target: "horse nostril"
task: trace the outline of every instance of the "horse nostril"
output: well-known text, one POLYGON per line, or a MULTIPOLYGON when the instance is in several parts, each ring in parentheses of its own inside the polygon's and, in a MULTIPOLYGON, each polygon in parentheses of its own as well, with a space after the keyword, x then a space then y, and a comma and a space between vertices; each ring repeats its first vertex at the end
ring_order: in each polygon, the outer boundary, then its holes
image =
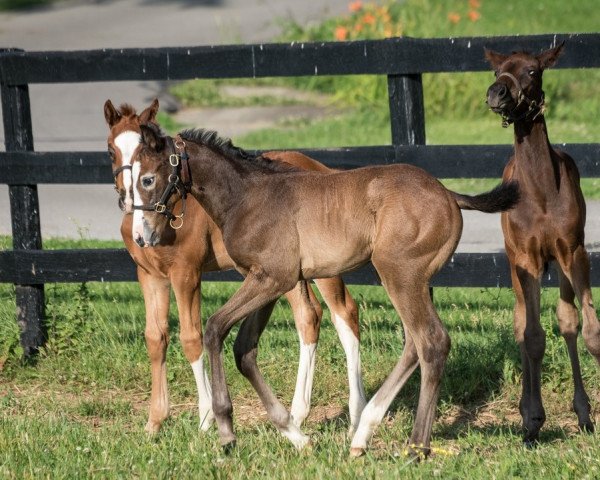
POLYGON ((498 96, 501 98, 503 98, 507 96, 508 92, 508 90, 506 86, 505 85, 501 85, 499 90, 498 92, 498 96))
POLYGON ((138 236, 139 237, 135 238, 135 242, 139 245, 137 246, 143 247, 145 246, 145 242, 143 238, 144 237, 138 236))

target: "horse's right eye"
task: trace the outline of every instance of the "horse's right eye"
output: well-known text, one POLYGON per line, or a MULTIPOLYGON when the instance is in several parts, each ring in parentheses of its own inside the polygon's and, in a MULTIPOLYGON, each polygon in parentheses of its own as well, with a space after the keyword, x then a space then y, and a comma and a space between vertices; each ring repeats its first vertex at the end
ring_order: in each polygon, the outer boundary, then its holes
POLYGON ((115 152, 113 148, 109 147, 108 149, 108 153, 111 159, 114 161, 115 157, 115 152))

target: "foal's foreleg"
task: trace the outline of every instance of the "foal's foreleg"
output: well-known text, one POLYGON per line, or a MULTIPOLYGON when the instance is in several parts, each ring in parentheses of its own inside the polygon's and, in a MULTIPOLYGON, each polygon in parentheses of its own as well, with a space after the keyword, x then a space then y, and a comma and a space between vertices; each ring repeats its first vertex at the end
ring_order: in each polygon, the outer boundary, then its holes
POLYGON ((232 327, 238 322, 253 312, 265 306, 293 287, 293 285, 282 285, 274 281, 263 272, 251 270, 239 289, 222 308, 217 311, 207 322, 204 343, 209 357, 211 368, 211 381, 213 397, 213 410, 219 431, 221 443, 227 450, 235 441, 232 422, 232 407, 231 400, 226 382, 222 356, 223 341, 232 327))
POLYGON ((169 406, 166 367, 166 352, 168 344, 168 318, 170 285, 168 280, 148 274, 142 268, 138 267, 138 278, 143 291, 146 313, 146 319, 145 336, 148 354, 151 364, 151 394, 148 421, 145 428, 147 432, 153 434, 158 432, 162 423, 169 416, 169 406))
POLYGON ((537 440, 541 428, 545 422, 546 417, 541 395, 541 369, 545 348, 545 333, 540 323, 540 285, 539 276, 541 272, 530 272, 531 266, 535 261, 529 260, 522 266, 511 264, 511 272, 513 288, 515 295, 515 315, 514 332, 516 341, 520 348, 523 368, 522 379, 522 394, 519 406, 523 420, 524 434, 524 444, 530 445, 537 440))
POLYGON ((238 369, 251 383, 266 409, 270 419, 282 434, 287 438, 298 448, 302 448, 308 443, 309 438, 301 432, 288 411, 273 393, 259 370, 257 363, 258 343, 271 314, 276 301, 273 301, 248 316, 241 326, 234 345, 234 353, 238 369))
POLYGON ((367 403, 362 380, 359 345, 360 347, 358 308, 340 276, 326 279, 319 279, 315 281, 331 313, 331 317, 345 352, 349 385, 349 414, 350 418, 349 437, 354 434, 363 410, 367 403))
POLYGON ((315 367, 316 351, 319 335, 322 316, 322 309, 310 286, 305 281, 297 283, 296 287, 285 295, 292 309, 300 343, 300 352, 297 379, 291 409, 292 421, 299 427, 308 415, 310 408, 315 367))
POLYGON ((180 328, 180 339, 186 358, 190 363, 194 374, 198 395, 198 404, 200 423, 200 427, 204 432, 210 427, 214 419, 212 411, 212 396, 209 378, 206 371, 203 351, 200 296, 201 285, 200 274, 192 264, 192 268, 185 266, 175 270, 172 276, 172 284, 176 299, 178 308, 180 328))

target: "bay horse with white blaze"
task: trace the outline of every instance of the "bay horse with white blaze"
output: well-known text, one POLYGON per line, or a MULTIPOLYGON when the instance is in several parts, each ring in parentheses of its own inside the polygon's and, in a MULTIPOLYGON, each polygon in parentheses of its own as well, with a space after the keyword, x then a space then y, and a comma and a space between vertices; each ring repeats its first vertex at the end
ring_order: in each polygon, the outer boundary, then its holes
POLYGON ((582 333, 587 349, 600 363, 600 327, 594 307, 590 288, 589 261, 584 245, 584 232, 586 208, 580 185, 579 173, 573 159, 565 153, 554 149, 549 142, 544 114, 544 94, 542 88, 542 72, 553 65, 564 48, 562 44, 536 55, 520 52, 506 55, 486 50, 485 55, 496 74, 496 80, 487 90, 487 102, 491 109, 503 116, 503 126, 514 124, 514 152, 503 172, 503 181, 518 181, 522 200, 515 209, 502 213, 501 221, 515 296, 514 321, 514 334, 521 351, 522 367, 522 393, 519 406, 523 421, 524 441, 528 446, 535 442, 546 417, 541 396, 541 368, 545 347, 545 333, 540 324, 540 279, 549 261, 558 264, 560 296, 557 312, 560 331, 565 340, 570 358, 574 383, 573 407, 578 417, 579 428, 592 432, 594 427, 591 420, 589 399, 583 385, 577 351, 578 311, 574 301, 576 296, 583 312, 583 326, 582 333))
MULTIPOLYGON (((519 197, 516 184, 504 183, 491 192, 472 197, 451 192, 425 171, 410 165, 375 166, 324 174, 300 170, 289 165, 250 155, 207 130, 183 131, 175 140, 157 135, 155 130, 142 126, 142 146, 133 162, 134 202, 142 207, 155 203, 167 189, 175 193, 168 204, 178 201, 178 195, 170 184, 176 179, 180 190, 184 188, 194 196, 221 229, 225 246, 245 280, 239 290, 206 322, 205 345, 211 365, 213 406, 222 445, 227 449, 236 441, 232 425, 232 408, 222 360, 223 341, 233 325, 254 312, 269 311, 278 297, 302 280, 339 275, 372 261, 395 308, 401 317, 405 332, 405 347, 397 365, 365 408, 352 441, 352 455, 360 455, 393 399, 417 366, 421 366, 421 390, 410 446, 412 454, 427 454, 443 370, 450 346, 450 339, 436 312, 429 294, 429 282, 451 256, 459 241, 462 229, 461 208, 495 212, 512 207, 519 197)), ((293 423, 288 412, 267 385, 256 363, 258 340, 268 321, 268 315, 255 315, 242 323, 234 351, 238 365, 257 392, 275 426, 299 448, 309 440, 293 423)), ((133 236, 145 243, 154 243, 167 232, 167 219, 158 212, 142 210, 142 218, 134 219, 133 236)))
MULTIPOLYGON (((225 248, 221 231, 197 202, 193 198, 186 203, 185 217, 181 217, 182 202, 173 207, 175 219, 164 230, 160 241, 151 248, 141 248, 132 237, 132 220, 140 211, 133 215, 124 215, 121 227, 121 233, 127 249, 137 265, 138 279, 142 289, 146 308, 146 342, 151 363, 152 383, 149 416, 146 431, 156 433, 169 413, 166 367, 166 351, 168 343, 168 315, 170 286, 174 290, 179 314, 180 338, 187 359, 191 363, 198 389, 200 421, 202 429, 208 429, 212 420, 212 406, 210 386, 205 370, 203 355, 200 294, 202 272, 230 269, 236 267, 225 248)), ((109 126, 108 147, 113 163, 113 173, 121 207, 125 213, 133 213, 131 164, 134 154, 140 147, 141 134, 140 125, 154 125, 158 106, 157 100, 139 114, 129 105, 123 105, 117 110, 108 99, 104 107, 105 118, 109 126)), ((349 380, 349 401, 350 433, 354 431, 366 402, 360 370, 358 315, 357 307, 340 277, 315 280, 331 312, 331 316, 347 357, 347 368, 349 380)), ((301 344, 298 376, 292 404, 292 414, 295 424, 300 425, 309 413, 315 364, 315 356, 322 315, 322 309, 310 286, 298 286, 286 294, 292 309, 301 344)), ((307 169, 318 171, 330 171, 325 166, 298 152, 270 152, 270 157, 307 169)))

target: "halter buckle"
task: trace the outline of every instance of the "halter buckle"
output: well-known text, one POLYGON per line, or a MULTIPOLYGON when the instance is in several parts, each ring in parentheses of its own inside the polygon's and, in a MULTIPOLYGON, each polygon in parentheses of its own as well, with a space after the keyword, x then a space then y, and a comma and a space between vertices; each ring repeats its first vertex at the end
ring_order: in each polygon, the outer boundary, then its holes
POLYGON ((178 166, 180 162, 180 158, 179 154, 175 153, 169 156, 169 162, 171 166, 176 167, 178 166))
POLYGON ((163 213, 166 211, 166 205, 159 202, 157 202, 154 206, 154 210, 157 212, 162 214, 163 213))

